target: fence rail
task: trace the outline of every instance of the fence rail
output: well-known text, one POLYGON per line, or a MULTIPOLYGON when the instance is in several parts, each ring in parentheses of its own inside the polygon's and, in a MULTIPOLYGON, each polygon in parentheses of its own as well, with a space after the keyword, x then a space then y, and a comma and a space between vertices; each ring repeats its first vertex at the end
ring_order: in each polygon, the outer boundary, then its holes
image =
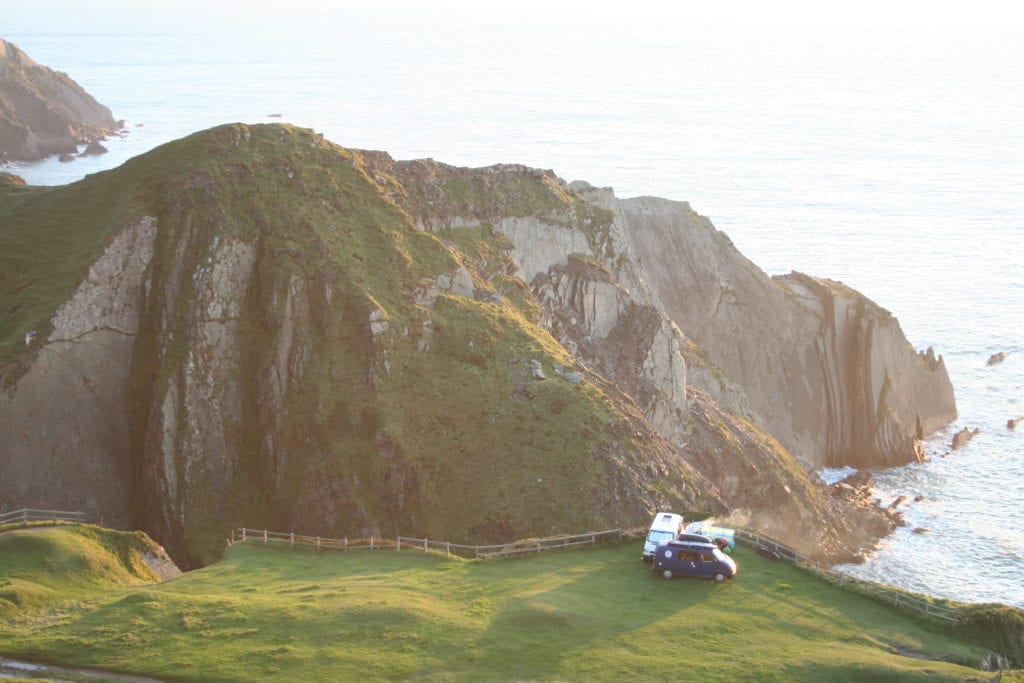
POLYGON ((601 532, 590 532, 585 534, 521 540, 506 544, 474 546, 398 536, 398 550, 404 547, 443 552, 448 556, 455 555, 462 557, 477 559, 490 559, 505 558, 573 547, 588 546, 596 546, 599 542, 612 539, 618 540, 624 534, 620 528, 601 532))
POLYGON ((42 521, 63 521, 77 523, 83 523, 85 520, 85 513, 81 512, 47 510, 43 510, 23 508, 23 509, 8 512, 4 513, 0 513, 0 525, 17 524, 27 524, 31 522, 42 521))
POLYGON ((309 546, 322 550, 391 549, 399 551, 404 547, 444 553, 449 557, 453 555, 474 559, 488 559, 503 558, 581 546, 594 546, 603 541, 621 538, 624 532, 619 529, 576 535, 522 540, 506 544, 482 545, 467 545, 427 539, 400 536, 393 540, 371 537, 367 539, 342 539, 249 529, 243 527, 234 532, 230 543, 245 542, 272 543, 309 546))
POLYGON ((955 623, 957 610, 932 603, 890 586, 849 576, 808 558, 797 551, 771 538, 752 530, 736 528, 736 539, 758 547, 768 548, 787 560, 845 588, 850 588, 893 604, 899 607, 905 607, 932 617, 955 623))
POLYGON ((292 546, 299 545, 313 547, 326 550, 393 549, 397 546, 397 541, 372 537, 354 539, 344 538, 340 539, 316 536, 309 536, 292 533, 286 533, 243 528, 237 530, 233 535, 231 543, 252 541, 266 544, 273 543, 286 544, 292 546))

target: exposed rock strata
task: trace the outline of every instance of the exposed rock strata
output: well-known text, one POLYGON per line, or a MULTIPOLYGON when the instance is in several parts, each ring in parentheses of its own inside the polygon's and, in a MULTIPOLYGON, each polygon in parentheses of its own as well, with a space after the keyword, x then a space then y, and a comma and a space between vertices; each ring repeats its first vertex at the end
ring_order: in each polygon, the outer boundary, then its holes
POLYGON ((93 144, 91 153, 101 153, 97 141, 116 131, 118 127, 109 110, 98 102, 67 75, 37 64, 15 45, 0 38, 0 160, 36 160, 52 155, 77 155, 79 144, 93 144))
MULTIPOLYGON (((891 466, 921 458, 915 441, 939 429, 957 416, 953 392, 941 357, 913 351, 893 317, 868 299, 841 284, 797 274, 771 279, 737 251, 728 238, 684 203, 652 198, 619 200, 616 205, 637 260, 642 263, 667 315, 704 351, 711 362, 741 388, 757 423, 775 436, 787 449, 809 466, 891 466)), ((718 396, 726 384, 714 381, 704 389, 718 396)))
POLYGON ((771 280, 736 252, 726 237, 683 204, 654 199, 623 200, 579 182, 568 186, 549 172, 515 166, 460 170, 430 161, 394 162, 386 154, 344 151, 309 133, 282 126, 227 126, 195 136, 129 162, 122 184, 145 178, 138 220, 111 236, 109 247, 78 291, 52 318, 52 331, 13 390, 0 400, 0 435, 18 446, 5 454, 0 505, 39 505, 39 496, 141 524, 187 567, 215 557, 231 527, 263 525, 325 535, 423 534, 479 542, 610 524, 638 525, 653 509, 703 507, 765 531, 818 558, 850 558, 891 527, 891 515, 843 496, 831 496, 806 467, 827 464, 904 462, 915 457, 914 440, 955 414, 942 360, 912 351, 889 314, 838 283, 797 275, 771 280), (69 362, 47 360, 59 350, 69 362))
POLYGON ((144 277, 153 253, 157 228, 155 219, 145 216, 119 232, 70 299, 54 313, 50 336, 36 349, 34 361, 15 386, 0 394, 0 439, 4 476, 0 478, 0 498, 6 506, 82 510, 92 519, 116 526, 130 525, 132 520, 133 468, 130 452, 130 371, 135 337, 139 329, 144 277))

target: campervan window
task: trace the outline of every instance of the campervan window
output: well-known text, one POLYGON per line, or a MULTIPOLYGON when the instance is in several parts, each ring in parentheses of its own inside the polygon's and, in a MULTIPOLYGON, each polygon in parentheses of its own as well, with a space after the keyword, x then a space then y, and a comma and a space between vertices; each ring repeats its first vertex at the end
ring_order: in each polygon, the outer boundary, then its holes
POLYGON ((657 544, 664 541, 674 540, 675 536, 671 531, 665 531, 651 530, 647 538, 648 541, 657 544))

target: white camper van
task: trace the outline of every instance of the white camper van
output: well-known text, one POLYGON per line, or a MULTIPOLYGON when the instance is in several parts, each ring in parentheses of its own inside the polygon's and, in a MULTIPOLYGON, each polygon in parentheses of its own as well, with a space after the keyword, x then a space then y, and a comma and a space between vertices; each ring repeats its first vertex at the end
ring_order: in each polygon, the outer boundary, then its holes
POLYGON ((645 540, 642 555, 643 561, 651 561, 660 542, 675 540, 684 527, 683 519, 681 515, 669 512, 658 512, 653 520, 645 540))

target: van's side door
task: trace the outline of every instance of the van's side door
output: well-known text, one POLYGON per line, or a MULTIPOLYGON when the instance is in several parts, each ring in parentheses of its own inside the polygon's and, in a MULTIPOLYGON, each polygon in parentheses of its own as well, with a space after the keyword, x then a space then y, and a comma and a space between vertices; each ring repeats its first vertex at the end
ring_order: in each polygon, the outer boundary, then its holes
POLYGON ((691 575, 695 573, 698 559, 698 553, 694 551, 680 551, 679 556, 681 570, 686 574, 691 575))

